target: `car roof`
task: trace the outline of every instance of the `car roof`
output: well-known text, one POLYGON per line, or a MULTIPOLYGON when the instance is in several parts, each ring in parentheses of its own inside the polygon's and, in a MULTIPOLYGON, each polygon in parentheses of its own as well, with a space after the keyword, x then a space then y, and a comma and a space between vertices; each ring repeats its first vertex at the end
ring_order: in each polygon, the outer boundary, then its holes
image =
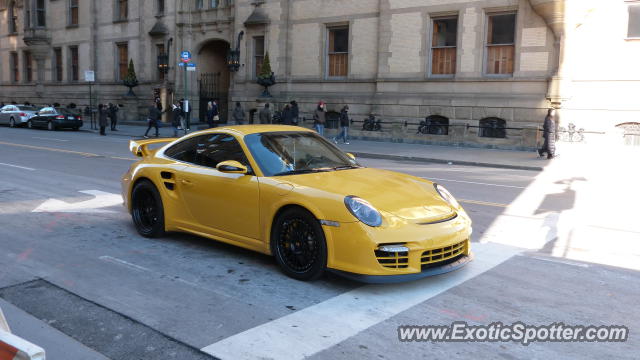
POLYGON ((281 125, 235 125, 231 126, 218 127, 204 131, 206 132, 213 132, 226 131, 235 133, 237 135, 241 136, 258 133, 281 132, 285 131, 304 132, 313 132, 313 130, 297 126, 281 125))

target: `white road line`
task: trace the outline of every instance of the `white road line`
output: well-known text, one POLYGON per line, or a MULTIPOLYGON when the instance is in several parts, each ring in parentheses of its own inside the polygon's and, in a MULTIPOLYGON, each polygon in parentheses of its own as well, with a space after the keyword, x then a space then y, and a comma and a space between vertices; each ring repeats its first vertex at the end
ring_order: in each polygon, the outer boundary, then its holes
POLYGON ((422 177, 429 180, 447 181, 449 182, 464 183, 468 184, 481 185, 499 187, 514 188, 521 189, 525 189, 526 187, 521 186, 505 185, 488 183, 476 182, 457 180, 439 178, 429 177, 422 177))
POLYGON ((472 244, 476 259, 464 268, 454 272, 413 282, 390 285, 367 285, 283 317, 227 338, 201 349, 204 352, 223 359, 302 359, 331 347, 395 315, 444 292, 495 267, 522 250, 498 244, 472 244))
POLYGON ((5 166, 16 168, 17 168, 30 171, 34 171, 37 169, 26 167, 10 164, 4 163, 0 163, 0 165, 5 166))
POLYGON ((590 266, 591 265, 562 260, 553 257, 549 258, 536 256, 532 256, 524 254, 518 254, 518 256, 535 259, 537 260, 555 263, 584 268, 589 268, 590 266))
POLYGON ((120 259, 109 256, 101 256, 98 258, 104 261, 105 261, 122 265, 132 268, 136 270, 148 272, 151 272, 151 270, 147 268, 134 264, 128 262, 120 259))
POLYGON ((34 139, 46 140, 53 141, 63 142, 67 142, 70 140, 58 139, 52 138, 36 137, 31 137, 34 139))

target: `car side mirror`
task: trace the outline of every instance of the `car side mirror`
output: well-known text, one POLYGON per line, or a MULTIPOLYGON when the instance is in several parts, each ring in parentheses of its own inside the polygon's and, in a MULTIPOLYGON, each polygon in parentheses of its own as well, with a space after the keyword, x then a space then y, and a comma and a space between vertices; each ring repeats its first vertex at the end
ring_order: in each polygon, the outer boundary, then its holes
POLYGON ((224 161, 219 163, 216 167, 217 170, 224 173, 237 174, 245 174, 249 173, 247 167, 236 161, 231 160, 229 161, 224 161))
POLYGON ((347 156, 352 160, 356 160, 356 156, 354 154, 350 153, 346 153, 347 156))

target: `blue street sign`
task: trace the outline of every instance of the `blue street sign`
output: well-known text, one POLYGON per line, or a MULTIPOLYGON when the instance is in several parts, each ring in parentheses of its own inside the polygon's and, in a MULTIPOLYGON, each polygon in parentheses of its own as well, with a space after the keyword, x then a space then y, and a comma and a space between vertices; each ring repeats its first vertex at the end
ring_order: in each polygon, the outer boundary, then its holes
POLYGON ((187 67, 191 67, 195 68, 196 66, 196 64, 194 63, 190 63, 186 64, 187 67))
POLYGON ((183 67, 185 66, 185 63, 180 62, 179 64, 178 62, 178 66, 183 67))
POLYGON ((183 51, 180 56, 182 61, 186 63, 190 61, 191 59, 191 53, 188 51, 183 51))

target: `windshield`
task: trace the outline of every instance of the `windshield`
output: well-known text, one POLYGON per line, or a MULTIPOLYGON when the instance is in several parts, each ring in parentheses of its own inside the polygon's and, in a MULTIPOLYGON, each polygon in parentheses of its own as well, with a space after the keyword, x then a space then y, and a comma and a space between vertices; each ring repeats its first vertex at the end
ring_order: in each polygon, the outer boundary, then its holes
POLYGON ((18 109, 22 111, 36 111, 38 110, 34 107, 28 106, 18 106, 18 109))
POLYGON ((343 170, 361 167, 355 160, 350 159, 347 155, 315 133, 311 132, 268 132, 248 135, 244 137, 245 143, 249 149, 265 176, 275 176, 327 171, 343 170))

